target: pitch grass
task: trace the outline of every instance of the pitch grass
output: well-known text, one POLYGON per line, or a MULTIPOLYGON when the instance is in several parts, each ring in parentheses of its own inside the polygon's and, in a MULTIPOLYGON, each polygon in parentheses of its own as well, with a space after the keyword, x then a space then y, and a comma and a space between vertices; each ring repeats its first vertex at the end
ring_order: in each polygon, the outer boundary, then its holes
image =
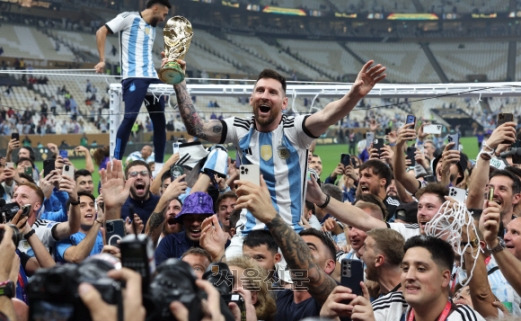
MULTIPOLYGON (((322 158, 323 168, 321 179, 323 180, 331 173, 340 161, 340 154, 348 152, 348 144, 329 144, 327 145, 317 145, 314 153, 318 155, 322 158)), ((471 160, 476 158, 479 151, 476 137, 464 137, 459 141, 463 146, 463 151, 471 160)), ((85 159, 72 159, 71 161, 76 169, 80 169, 85 167, 85 159)), ((100 179, 97 166, 93 176, 93 180, 95 188, 95 196, 97 196, 97 186, 100 179)), ((39 169, 43 168, 43 161, 37 161, 36 164, 39 169)), ((230 156, 235 158, 235 151, 230 151, 230 156)), ((169 155, 165 155, 165 160, 171 156, 169 155)))
MULTIPOLYGON (((319 155, 322 161, 323 167, 321 178, 323 180, 332 172, 340 161, 340 155, 343 153, 348 153, 348 144, 330 144, 328 145, 317 145, 315 150, 315 154, 319 155)), ((463 137, 460 139, 460 143, 463 147, 463 151, 471 160, 475 159, 479 151, 478 147, 477 138, 473 136, 471 137, 463 137)))

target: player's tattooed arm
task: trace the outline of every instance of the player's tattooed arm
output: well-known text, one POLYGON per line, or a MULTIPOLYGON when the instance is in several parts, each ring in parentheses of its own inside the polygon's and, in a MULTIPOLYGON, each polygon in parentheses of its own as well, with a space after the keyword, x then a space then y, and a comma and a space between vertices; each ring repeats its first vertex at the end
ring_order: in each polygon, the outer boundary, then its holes
POLYGON ((215 120, 205 121, 201 119, 197 112, 185 84, 187 83, 183 82, 177 85, 173 85, 175 90, 180 113, 187 130, 188 134, 215 143, 219 143, 222 137, 223 127, 219 120, 215 120))

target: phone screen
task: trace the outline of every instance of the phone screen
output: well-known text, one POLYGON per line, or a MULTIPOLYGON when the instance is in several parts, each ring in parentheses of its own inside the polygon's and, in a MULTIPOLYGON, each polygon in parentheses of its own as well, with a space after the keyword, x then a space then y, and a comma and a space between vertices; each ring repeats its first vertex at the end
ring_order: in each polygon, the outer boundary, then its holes
POLYGON ((497 126, 499 126, 504 123, 513 121, 513 114, 511 113, 502 113, 498 114, 497 126))
POLYGON ((413 115, 407 115, 406 122, 406 124, 411 124, 409 123, 415 124, 416 120, 416 117, 413 115))
POLYGON ((349 154, 341 154, 341 163, 345 166, 351 165, 351 159, 349 154))

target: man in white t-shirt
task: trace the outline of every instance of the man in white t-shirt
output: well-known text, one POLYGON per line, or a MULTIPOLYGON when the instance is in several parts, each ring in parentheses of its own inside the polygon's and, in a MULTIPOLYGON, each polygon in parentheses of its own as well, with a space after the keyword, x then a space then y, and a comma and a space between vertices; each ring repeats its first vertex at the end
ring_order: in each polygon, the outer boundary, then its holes
POLYGON ((105 46, 107 35, 119 33, 121 46, 121 59, 123 99, 125 103, 125 115, 118 129, 114 157, 121 160, 124 155, 125 150, 132 127, 136 120, 140 109, 144 101, 154 128, 154 144, 156 168, 162 167, 166 140, 164 107, 165 105, 163 97, 156 98, 151 95, 147 95, 149 84, 160 83, 153 61, 152 51, 156 34, 156 25, 165 20, 171 7, 169 0, 147 0, 145 9, 140 12, 123 12, 99 28, 96 34, 96 39, 100 61, 95 67, 97 73, 105 73, 105 46))

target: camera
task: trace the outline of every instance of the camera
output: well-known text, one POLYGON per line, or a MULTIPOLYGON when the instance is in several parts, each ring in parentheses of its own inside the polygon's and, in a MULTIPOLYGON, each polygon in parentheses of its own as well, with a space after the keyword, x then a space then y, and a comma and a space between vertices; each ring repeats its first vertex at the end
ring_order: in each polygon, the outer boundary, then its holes
POLYGON ((11 203, 5 204, 0 207, 0 223, 6 223, 12 220, 12 219, 17 213, 20 209, 20 206, 15 202, 11 203))
MULTIPOLYGON (((226 263, 220 262, 210 264, 206 271, 203 275, 203 279, 207 280, 215 286, 219 292, 221 296, 221 302, 228 306, 228 303, 233 302, 237 304, 240 309, 241 313, 241 320, 244 321, 246 320, 246 313, 244 299, 239 293, 233 293, 234 276, 226 263)), ((223 308, 220 309, 224 312, 223 308)))
MULTIPOLYGON (((11 224, 6 224, 6 226, 7 226, 13 230, 13 232, 12 239, 15 246, 16 247, 18 247, 19 242, 22 240, 22 235, 19 230, 15 225, 11 224)), ((5 229, 0 229, 0 243, 3 239, 4 233, 5 233, 5 229)))
POLYGON ((171 258, 159 265, 149 288, 149 293, 145 295, 143 299, 147 314, 146 321, 176 321, 175 317, 171 313, 169 306, 172 301, 179 301, 189 310, 189 321, 200 321, 203 317, 201 304, 201 300, 206 297, 205 291, 200 290, 195 283, 196 277, 190 265, 179 259, 171 258))
POLYGON ((132 235, 127 235, 122 238, 119 243, 119 247, 121 252, 121 258, 122 266, 133 270, 139 273, 142 279, 142 292, 144 293, 148 292, 148 288, 151 280, 151 276, 155 271, 154 248, 151 239, 144 234, 130 234, 132 235))
POLYGON ((91 320, 90 312, 83 303, 78 293, 78 287, 81 282, 87 282, 94 286, 99 292, 102 298, 107 304, 118 305, 118 311, 122 311, 122 306, 121 287, 120 283, 108 277, 105 273, 114 268, 113 264, 105 260, 93 257, 83 261, 80 265, 70 264, 58 265, 52 268, 38 270, 27 285, 27 291, 29 310, 29 320, 72 320, 87 321, 91 320))

